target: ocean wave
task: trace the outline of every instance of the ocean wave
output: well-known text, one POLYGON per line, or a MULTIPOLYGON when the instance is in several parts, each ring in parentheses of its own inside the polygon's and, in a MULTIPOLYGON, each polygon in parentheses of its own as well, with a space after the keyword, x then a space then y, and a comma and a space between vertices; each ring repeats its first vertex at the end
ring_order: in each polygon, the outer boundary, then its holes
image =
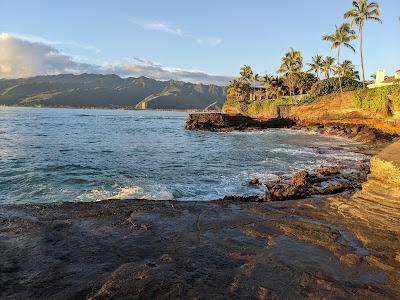
POLYGON ((133 185, 134 186, 118 186, 112 190, 108 190, 103 188, 96 188, 86 192, 78 196, 76 200, 80 202, 87 202, 109 200, 119 200, 136 199, 159 200, 170 200, 174 199, 173 194, 164 187, 159 185, 154 185, 150 191, 146 191, 141 187, 133 185))
POLYGON ((307 154, 316 154, 316 150, 312 148, 295 149, 291 148, 286 148, 278 147, 276 148, 270 149, 269 152, 275 153, 279 153, 292 155, 307 154))
POLYGON ((96 188, 89 191, 83 193, 77 197, 77 201, 84 202, 101 201, 111 199, 122 199, 120 200, 129 199, 137 199, 139 194, 141 194, 142 190, 139 186, 132 186, 130 187, 120 187, 113 191, 102 188, 96 188))

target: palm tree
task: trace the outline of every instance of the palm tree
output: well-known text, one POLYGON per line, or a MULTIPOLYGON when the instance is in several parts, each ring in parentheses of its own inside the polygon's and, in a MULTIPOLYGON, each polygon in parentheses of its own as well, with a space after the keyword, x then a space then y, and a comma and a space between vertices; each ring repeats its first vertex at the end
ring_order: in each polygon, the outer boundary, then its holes
POLYGON ((261 81, 263 84, 264 89, 265 87, 265 95, 267 99, 270 97, 269 93, 271 85, 272 85, 273 77, 272 75, 266 74, 262 77, 261 81))
POLYGON ((260 78, 259 74, 255 73, 254 73, 252 77, 253 85, 253 92, 255 95, 256 85, 256 84, 260 82, 260 78))
POLYGON ((281 77, 277 76, 275 77, 271 75, 266 74, 263 78, 262 83, 263 81, 266 92, 266 97, 268 98, 277 99, 284 95, 285 94, 285 90, 284 81, 281 77))
POLYGON ((333 67, 335 60, 333 57, 328 56, 323 60, 323 64, 322 71, 324 74, 326 79, 328 79, 330 78, 330 74, 333 70, 333 67))
POLYGON ((379 17, 381 13, 379 8, 379 4, 375 2, 367 2, 370 0, 358 0, 353 2, 353 6, 354 8, 346 12, 343 17, 347 18, 352 19, 352 24, 358 26, 359 30, 360 48, 360 55, 362 70, 362 74, 363 88, 365 88, 365 76, 363 56, 363 30, 365 21, 370 20, 376 21, 382 23, 382 21, 379 17))
POLYGON ((319 73, 322 69, 323 64, 322 57, 321 55, 317 55, 313 57, 312 58, 312 62, 307 65, 310 67, 309 72, 314 72, 319 80, 319 73))
POLYGON ((358 80, 360 79, 359 74, 359 72, 355 70, 355 67, 353 63, 349 60, 344 60, 342 64, 336 69, 336 71, 338 74, 339 72, 342 77, 348 77, 354 80, 358 80))
POLYGON ((240 70, 240 76, 239 81, 241 84, 241 93, 242 97, 241 98, 243 99, 248 96, 251 90, 251 83, 253 79, 254 75, 254 73, 251 67, 247 65, 244 65, 240 70))
POLYGON ((232 96, 236 98, 238 98, 240 96, 241 84, 239 80, 235 79, 229 82, 227 89, 228 96, 232 96))
POLYGON ((253 71, 251 67, 247 65, 245 65, 241 68, 240 73, 240 78, 239 80, 245 83, 250 83, 253 79, 254 75, 253 71))
MULTIPOLYGON (((334 33, 330 35, 323 35, 322 39, 331 43, 331 49, 338 49, 337 58, 337 68, 341 67, 340 66, 340 55, 341 47, 342 45, 354 51, 355 53, 355 51, 354 47, 350 44, 351 41, 356 39, 357 37, 355 31, 351 29, 351 25, 349 23, 345 23, 340 26, 341 27, 336 27, 335 33, 334 33)), ((340 72, 338 73, 340 90, 342 92, 341 76, 340 72)))
POLYGON ((297 74, 302 69, 303 65, 303 60, 302 55, 300 51, 296 51, 292 47, 289 52, 282 58, 282 63, 280 69, 277 71, 287 77, 288 79, 290 91, 290 96, 294 96, 294 86, 295 74, 297 74))
POLYGON ((285 95, 286 89, 285 84, 284 86, 284 81, 281 77, 277 76, 272 78, 272 84, 271 84, 269 92, 272 98, 279 99, 280 97, 285 95))

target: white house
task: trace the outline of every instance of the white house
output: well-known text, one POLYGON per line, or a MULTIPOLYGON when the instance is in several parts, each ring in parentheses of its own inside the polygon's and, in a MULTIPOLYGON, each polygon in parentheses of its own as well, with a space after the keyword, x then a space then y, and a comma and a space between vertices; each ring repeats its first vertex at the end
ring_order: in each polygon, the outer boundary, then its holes
POLYGON ((385 71, 383 70, 378 70, 376 74, 375 83, 371 84, 367 86, 370 89, 385 86, 393 85, 394 84, 400 80, 400 69, 395 72, 395 75, 391 76, 385 76, 385 71))

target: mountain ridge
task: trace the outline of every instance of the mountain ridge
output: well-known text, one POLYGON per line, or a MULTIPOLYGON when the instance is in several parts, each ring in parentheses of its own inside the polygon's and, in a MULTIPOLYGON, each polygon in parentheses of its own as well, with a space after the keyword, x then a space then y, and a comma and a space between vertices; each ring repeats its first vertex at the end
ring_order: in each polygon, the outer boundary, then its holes
POLYGON ((122 78, 114 74, 103 75, 83 73, 79 75, 69 74, 47 75, 15 79, 0 79, 0 105, 19 106, 75 107, 128 108, 175 109, 202 109, 214 102, 221 104, 225 102, 226 87, 171 80, 167 81, 160 81, 142 76, 137 78, 133 77, 122 78))

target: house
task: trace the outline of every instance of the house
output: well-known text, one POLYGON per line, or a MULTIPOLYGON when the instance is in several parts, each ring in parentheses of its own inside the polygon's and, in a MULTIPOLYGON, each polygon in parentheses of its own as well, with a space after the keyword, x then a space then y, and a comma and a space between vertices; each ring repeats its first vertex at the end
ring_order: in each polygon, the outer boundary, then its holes
POLYGON ((385 76, 385 71, 383 70, 378 70, 376 74, 375 81, 375 83, 369 84, 367 87, 370 89, 379 87, 392 85, 400 81, 400 70, 397 70, 393 76, 385 76))
POLYGON ((259 100, 263 100, 267 99, 265 86, 261 83, 255 82, 254 81, 251 85, 250 99, 248 100, 252 101, 259 100))

